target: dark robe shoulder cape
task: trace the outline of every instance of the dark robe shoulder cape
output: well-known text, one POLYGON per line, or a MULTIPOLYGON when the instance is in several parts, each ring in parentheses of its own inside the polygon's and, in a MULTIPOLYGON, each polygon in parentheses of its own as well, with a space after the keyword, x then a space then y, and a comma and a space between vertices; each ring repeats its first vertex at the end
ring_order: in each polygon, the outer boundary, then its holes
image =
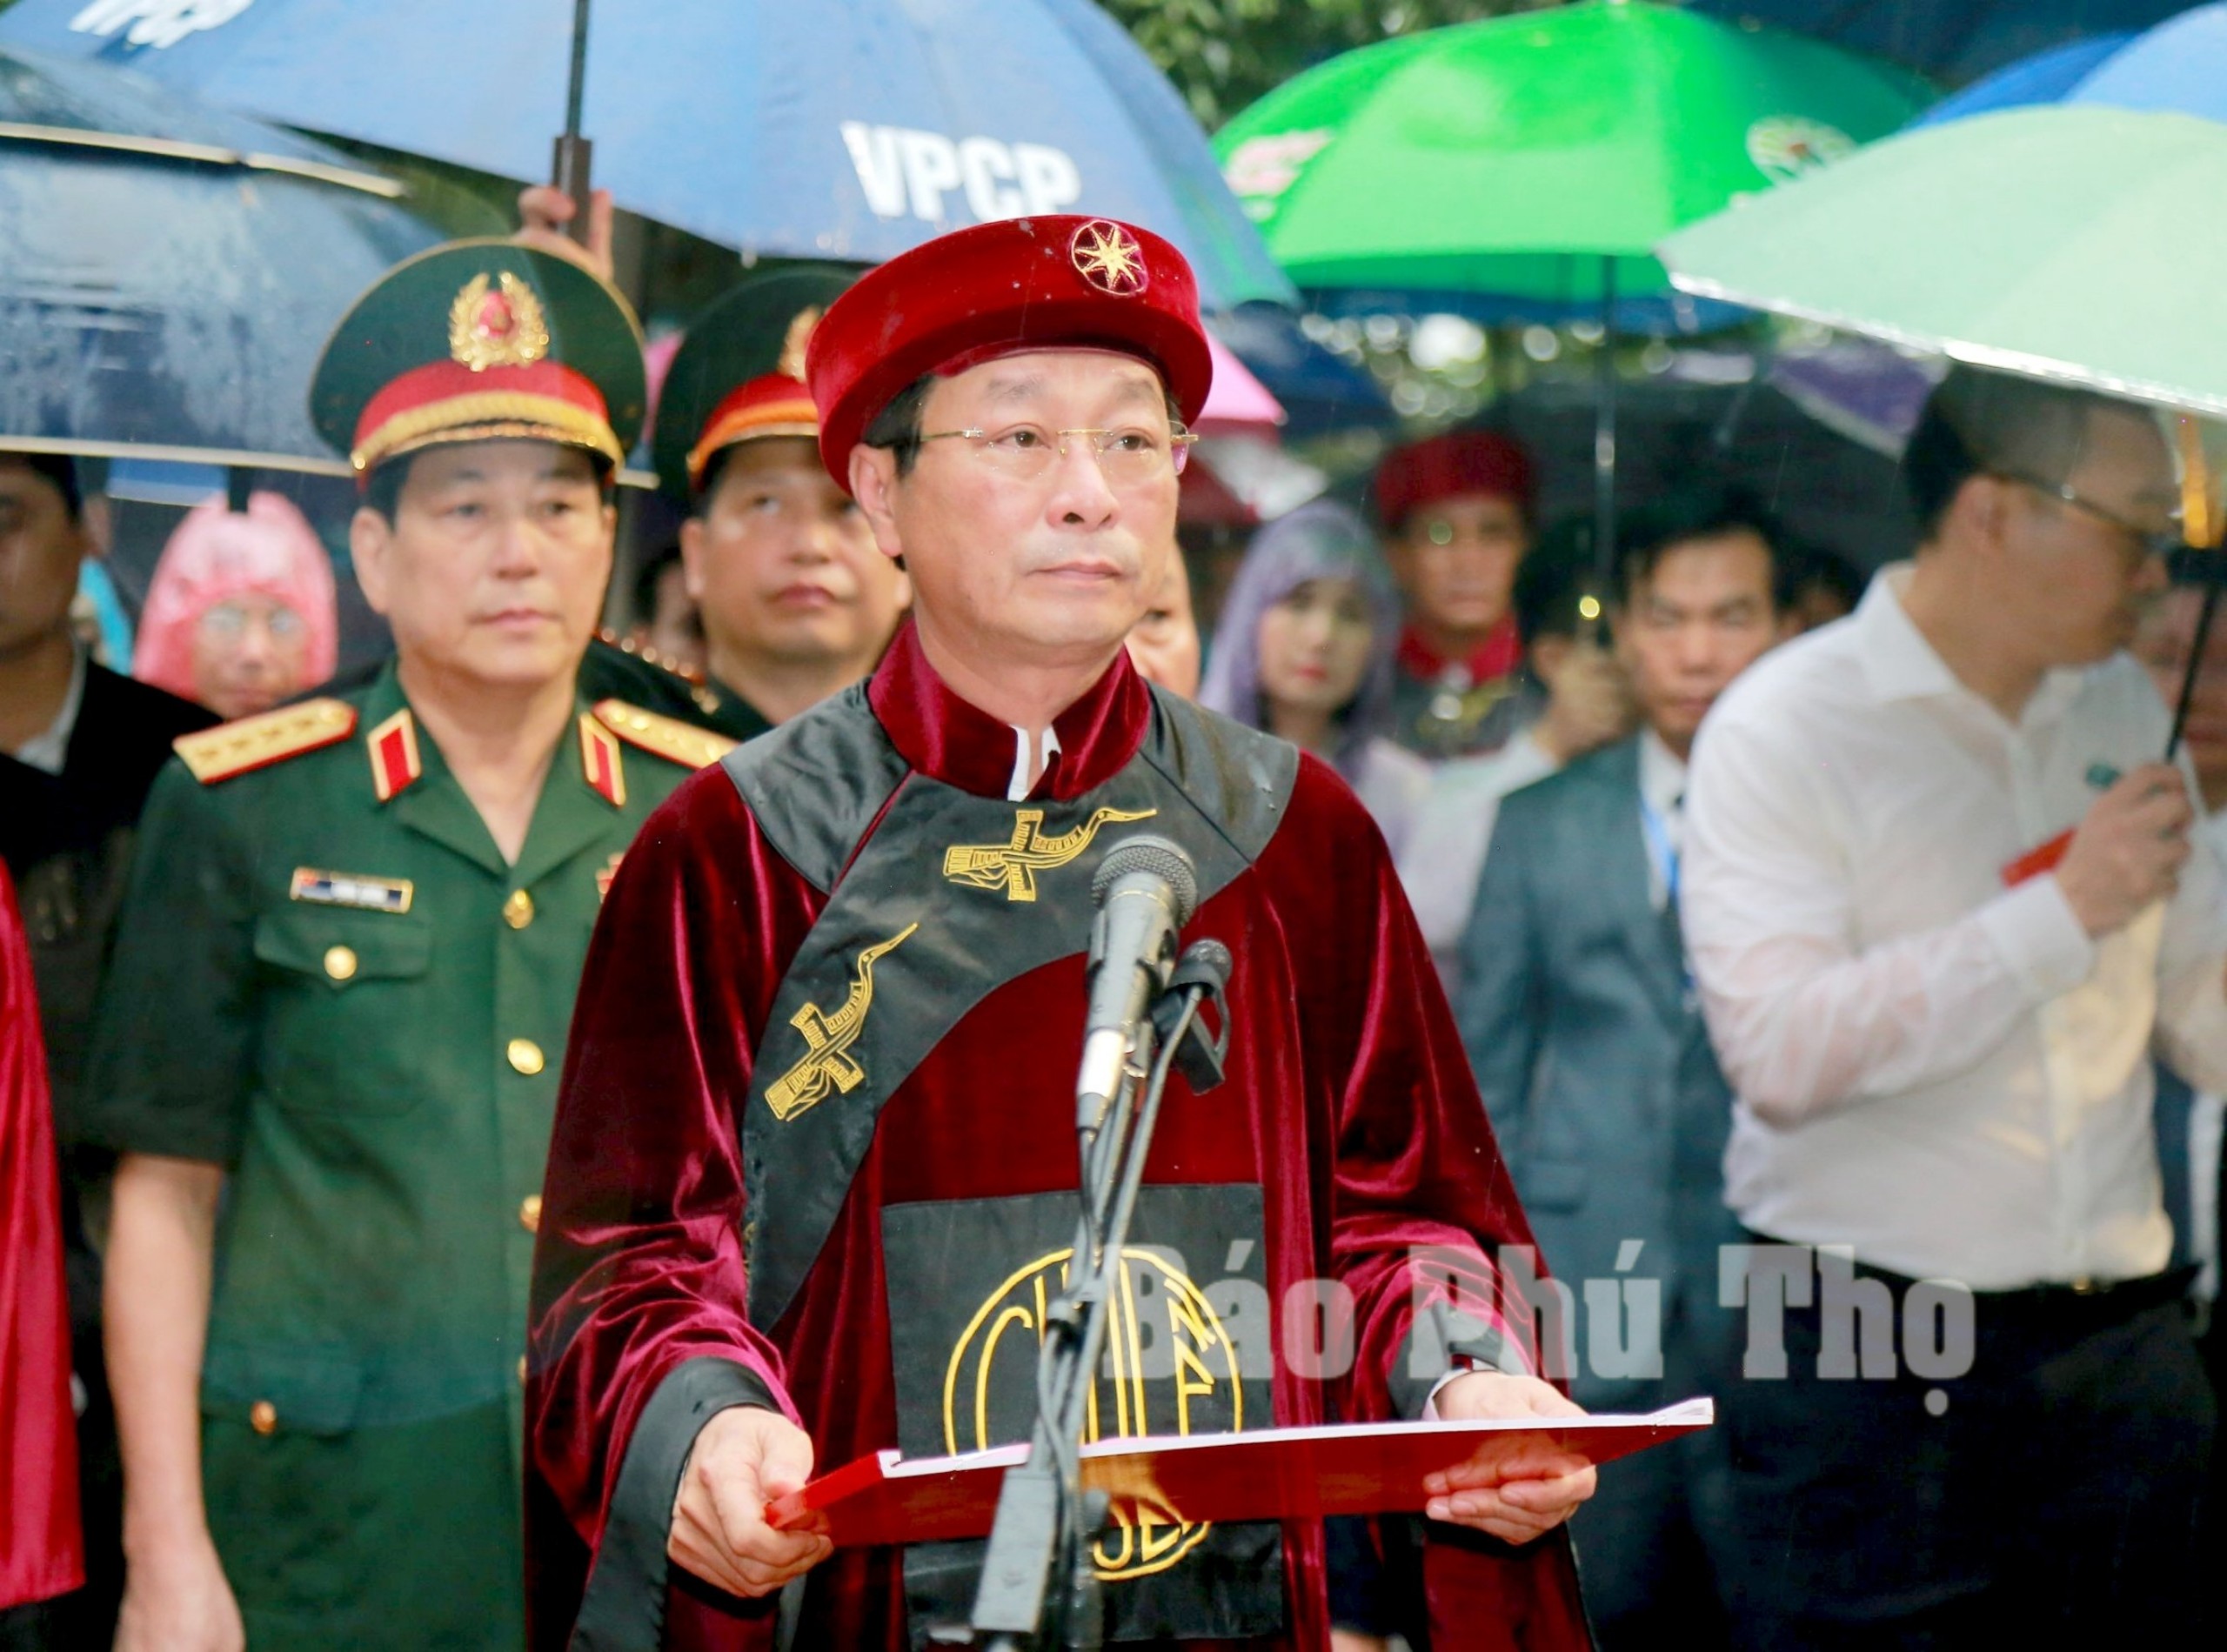
MULTIPOLYGON (((1015 736, 937 679, 907 626, 873 679, 692 779, 651 818, 613 884, 586 964, 558 1108, 537 1261, 527 1408, 530 1605, 537 1647, 726 1649, 772 1645, 772 1602, 736 1602, 665 1567, 665 1530, 685 1453, 705 1418, 737 1402, 779 1408, 811 1432, 822 1470, 892 1445, 920 1456, 1022 1435, 1042 1298, 1056 1289, 1073 1221, 1073 1084, 1080 1052, 1090 880, 1107 847, 1136 830, 1175 837, 1198 860, 1204 900, 1184 939, 1216 936, 1234 953, 1229 1081, 1202 1098, 1173 1086, 1147 1168, 1114 1340, 1130 1350, 1100 1384, 1100 1433, 1197 1431, 1413 1416, 1455 1358, 1527 1369, 1533 1357, 1508 1321, 1447 1314, 1446 1274, 1466 1279, 1464 1308, 1496 1298, 1495 1250, 1530 1242, 1425 948, 1374 825, 1333 771, 1286 746, 1147 689, 1122 657, 1056 724, 1060 751, 1027 800, 1007 801, 1015 736), (1350 1308, 1315 1314, 1325 1287, 1350 1308)), ((1121 1528, 1097 1545, 1114 1634, 1228 1645, 1324 1647, 1328 1637, 1320 1526, 1121 1528)), ((1520 1550, 1435 1527, 1423 1564, 1438 1645, 1574 1648, 1587 1642, 1567 1544, 1558 1538, 1520 1550)), ((971 1548, 842 1551, 810 1577, 798 1645, 903 1648, 921 1615, 965 1609, 971 1548)))

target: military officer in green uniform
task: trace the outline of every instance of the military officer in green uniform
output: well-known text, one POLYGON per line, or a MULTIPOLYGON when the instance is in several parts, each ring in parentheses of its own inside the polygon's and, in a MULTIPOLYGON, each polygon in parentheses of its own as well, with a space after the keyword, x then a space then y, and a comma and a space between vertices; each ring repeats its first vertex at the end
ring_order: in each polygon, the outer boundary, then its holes
POLYGON ((518 1648, 523 1642, 519 1441, 526 1294, 545 1150, 574 993, 604 890, 643 819, 692 771, 732 743, 580 690, 579 670, 612 563, 612 477, 641 421, 645 382, 638 330, 622 299, 592 274, 545 253, 498 240, 439 247, 392 271, 356 305, 326 347, 311 392, 318 429, 353 460, 365 490, 350 537, 364 594, 392 626, 398 657, 367 686, 184 738, 154 789, 95 1037, 90 1133, 121 1152, 108 1261, 109 1348, 126 1472, 124 1648, 518 1648))
POLYGON ((742 740, 764 732, 867 675, 881 658, 910 596, 906 575, 878 552, 857 505, 829 478, 817 455, 818 413, 802 378, 805 347, 820 315, 855 278, 839 266, 806 264, 750 275, 691 325, 666 373, 657 413, 652 450, 662 492, 688 515, 679 535, 685 575, 704 631, 707 670, 690 679, 605 641, 591 650, 588 671, 610 690, 742 740))

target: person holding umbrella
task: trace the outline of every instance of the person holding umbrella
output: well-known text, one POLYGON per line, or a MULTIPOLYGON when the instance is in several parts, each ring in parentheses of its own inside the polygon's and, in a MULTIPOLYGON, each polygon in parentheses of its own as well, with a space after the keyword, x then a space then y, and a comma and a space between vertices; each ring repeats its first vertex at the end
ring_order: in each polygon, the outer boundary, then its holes
POLYGON ((106 1262, 110 1371, 124 1446, 127 1581, 118 1648, 515 1648, 523 1641, 518 1444, 525 1296, 556 1076, 588 936, 605 890, 644 818, 689 772, 732 744, 616 702, 585 700, 577 676, 612 568, 613 475, 642 418, 640 341, 623 299, 573 264, 499 240, 439 247, 390 271, 339 324, 312 382, 313 417, 363 478, 349 542, 364 596, 392 628, 396 659, 364 688, 283 707, 184 739, 152 792, 144 830, 164 852, 137 861, 95 1033, 86 1134, 121 1154, 106 1262))
POLYGON ((1744 1640, 1757 1648, 2176 1642, 2197 1622, 2210 1575, 2194 1546, 2216 1413, 2182 1303, 2151 1136, 2151 1040, 2204 1088, 2227 1084, 2227 884, 2210 854, 2191 854, 2189 788, 2165 752, 2170 716, 2126 648, 2143 604, 2163 590, 2179 495, 2170 451, 2150 412, 2089 391, 1957 367, 1932 394, 1902 464, 1922 533, 1914 561, 1875 578, 1856 612, 1763 659, 1720 699, 1694 748, 1681 913, 1712 1041, 1736 1099, 1726 1160, 1727 1201, 1757 1246, 1727 1294, 1784 1307, 1782 1336, 1747 1350, 1748 1380, 1723 1394, 1744 1640))

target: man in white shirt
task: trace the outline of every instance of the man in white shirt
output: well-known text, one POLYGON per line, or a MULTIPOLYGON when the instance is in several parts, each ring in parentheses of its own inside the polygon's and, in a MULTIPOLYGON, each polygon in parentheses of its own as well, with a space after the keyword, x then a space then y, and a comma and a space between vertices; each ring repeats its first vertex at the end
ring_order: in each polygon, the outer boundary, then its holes
POLYGON ((1882 572, 1855 616, 1782 648, 1733 687, 1703 728, 1689 790, 1683 920, 1715 1045, 1737 1098, 1726 1162, 1728 1202, 1761 1243, 1787 1245, 1722 1281, 1750 1311, 1746 1381, 1725 1395, 1736 1526, 1749 1567, 1743 1628, 1758 1646, 1946 1646, 2028 1631, 2044 1645, 2108 1631, 2114 1642, 2184 1633, 2193 1605, 2191 1540, 2215 1415, 2179 1300, 2151 1131, 2150 1040, 2207 1088, 2227 1081, 2227 921, 2217 864, 2190 854, 2190 805, 2180 772, 2161 763, 2169 719, 2126 645, 2143 600, 2160 590, 2177 491, 2167 445, 2146 411, 2063 389, 1958 369, 1936 390, 1903 460, 1923 536, 1915 563, 1882 572), (1785 1301, 1782 1345, 1759 1304, 1785 1301))

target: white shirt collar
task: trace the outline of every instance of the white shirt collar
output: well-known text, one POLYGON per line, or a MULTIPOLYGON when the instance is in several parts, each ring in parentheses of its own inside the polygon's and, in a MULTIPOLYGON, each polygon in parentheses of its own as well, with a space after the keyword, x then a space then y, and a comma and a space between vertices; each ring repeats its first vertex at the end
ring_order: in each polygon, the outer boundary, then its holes
POLYGON ((74 645, 71 673, 63 702, 47 728, 23 743, 13 754, 17 761, 50 774, 59 775, 64 770, 69 746, 81 710, 87 673, 87 652, 82 645, 74 645))
POLYGON ((1689 769, 1686 762, 1675 755, 1651 727, 1642 731, 1639 755, 1639 783, 1642 799, 1665 823, 1674 823, 1681 812, 1689 769))
POLYGON ((1909 617, 1899 599, 1915 565, 1904 563, 1884 567, 1871 581, 1850 620, 1858 632, 1859 652, 1865 679, 1876 696, 1883 701, 1953 692, 1959 686, 1952 672, 1909 617))
POLYGON ((1056 728, 1047 727, 1042 736, 1042 759, 1040 765, 1033 760, 1031 732, 1019 726, 1008 726, 1013 727, 1016 740, 1016 757, 1008 787, 1008 800, 1018 802, 1026 799, 1052 760, 1061 750, 1056 728))
MULTIPOLYGON (((1882 702, 1946 695, 1962 695, 1978 705, 1989 704, 1963 684, 1909 617, 1900 601, 1915 565, 1905 563, 1889 565, 1874 577, 1850 621, 1857 629, 1860 657, 1867 684, 1882 702)), ((2046 672, 2020 714, 2019 725, 2030 726, 2059 718, 2077 695, 2085 673, 2074 668, 2059 668, 2046 672)))

